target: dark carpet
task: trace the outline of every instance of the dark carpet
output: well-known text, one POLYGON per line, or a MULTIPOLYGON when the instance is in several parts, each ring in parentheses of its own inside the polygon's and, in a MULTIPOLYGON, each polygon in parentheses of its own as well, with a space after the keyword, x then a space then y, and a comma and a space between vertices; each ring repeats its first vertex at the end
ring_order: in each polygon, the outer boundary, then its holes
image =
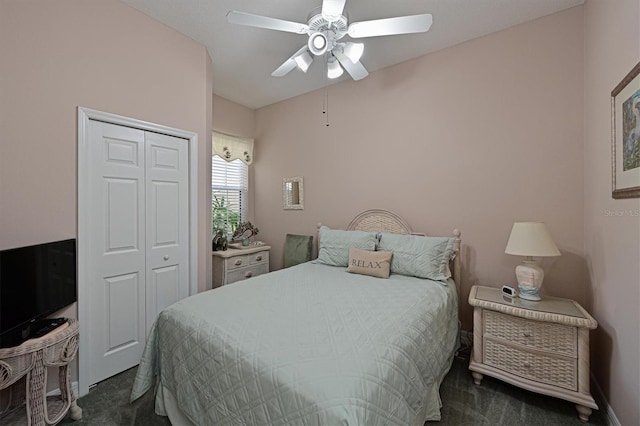
MULTIPOLYGON (((426 422, 435 425, 549 425, 582 425, 577 416, 574 404, 558 399, 523 390, 486 376, 479 387, 474 384, 468 367, 468 359, 456 358, 441 387, 442 409, 442 418, 440 422, 426 422)), ((129 397, 136 369, 134 368, 97 384, 87 395, 79 399, 78 404, 83 410, 83 419, 75 423, 68 415, 61 424, 92 425, 170 425, 168 419, 155 414, 153 390, 132 404, 129 403, 129 397)), ((602 411, 594 410, 589 425, 606 425, 606 419, 602 411)))

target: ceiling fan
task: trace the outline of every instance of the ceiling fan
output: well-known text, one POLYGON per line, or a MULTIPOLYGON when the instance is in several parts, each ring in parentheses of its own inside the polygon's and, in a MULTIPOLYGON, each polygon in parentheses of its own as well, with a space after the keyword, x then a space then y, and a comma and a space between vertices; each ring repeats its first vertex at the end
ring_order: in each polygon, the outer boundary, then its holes
POLYGON ((337 78, 343 74, 343 68, 355 81, 367 77, 368 72, 360 61, 364 48, 364 43, 344 42, 340 40, 347 35, 352 39, 381 36, 425 32, 432 26, 432 14, 424 14, 396 17, 349 23, 343 12, 346 0, 323 0, 322 6, 312 13, 306 24, 231 10, 227 15, 228 23, 308 35, 308 41, 271 74, 275 77, 282 77, 297 67, 306 73, 313 60, 311 55, 320 56, 327 54, 327 78, 337 78))

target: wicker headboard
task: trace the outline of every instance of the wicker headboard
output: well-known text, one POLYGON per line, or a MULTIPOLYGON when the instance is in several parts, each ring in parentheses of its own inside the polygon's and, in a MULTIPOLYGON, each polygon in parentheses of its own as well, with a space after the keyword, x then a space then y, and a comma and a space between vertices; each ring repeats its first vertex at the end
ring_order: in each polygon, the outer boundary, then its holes
POLYGON ((399 234, 412 234, 412 231, 408 223, 394 213, 385 210, 373 209, 362 212, 356 216, 347 227, 347 230, 360 230, 368 232, 383 232, 399 234))
MULTIPOLYGON (((348 230, 360 230, 368 232, 383 232, 399 234, 405 234, 424 235, 422 234, 414 234, 408 223, 403 219, 390 211, 378 209, 371 209, 363 212, 357 215, 346 228, 348 230)), ((461 273, 460 255, 461 239, 461 232, 457 229, 453 229, 453 237, 455 238, 454 247, 456 254, 450 265, 452 276, 456 284, 458 295, 460 298, 461 281, 460 283, 461 273)))

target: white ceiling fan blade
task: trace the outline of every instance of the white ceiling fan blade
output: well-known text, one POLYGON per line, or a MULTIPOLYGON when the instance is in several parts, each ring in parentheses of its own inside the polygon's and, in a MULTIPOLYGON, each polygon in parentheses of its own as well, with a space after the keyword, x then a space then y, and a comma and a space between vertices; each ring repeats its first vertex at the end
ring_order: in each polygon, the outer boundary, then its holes
POLYGON ((291 58, 289 58, 281 65, 275 70, 270 74, 274 77, 282 77, 289 73, 291 71, 296 67, 296 62, 291 58))
POLYGON ((349 74, 355 81, 360 80, 368 76, 369 74, 365 67, 364 67, 360 61, 353 62, 340 51, 334 49, 333 53, 342 66, 349 74))
POLYGON ((342 14, 344 9, 346 0, 323 0, 322 9, 322 16, 328 21, 332 22, 338 20, 342 14))
POLYGON ((268 29, 295 33, 300 34, 307 34, 309 30, 308 25, 284 20, 236 11, 230 11, 227 15, 227 19, 229 23, 234 24, 268 29))
POLYGON ((274 71, 271 75, 274 77, 283 77, 294 69, 298 65, 294 59, 295 57, 304 52, 307 46, 305 45, 302 47, 274 71))
POLYGON ((348 28, 348 35, 353 38, 358 38, 403 34, 423 32, 428 31, 432 24, 432 14, 422 14, 420 15, 414 15, 374 20, 351 23, 348 28))

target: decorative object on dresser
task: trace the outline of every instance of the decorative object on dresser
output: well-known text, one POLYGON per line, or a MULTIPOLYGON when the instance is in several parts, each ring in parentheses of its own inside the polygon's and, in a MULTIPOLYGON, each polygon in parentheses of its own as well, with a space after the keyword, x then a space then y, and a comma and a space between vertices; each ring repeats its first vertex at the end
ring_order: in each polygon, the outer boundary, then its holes
POLYGON ((469 366, 476 385, 480 385, 484 373, 521 388, 566 400, 575 403, 580 419, 586 423, 593 409, 599 409, 590 393, 589 331, 597 327, 597 322, 577 302, 567 299, 547 297, 538 303, 505 296, 496 288, 473 286, 469 296, 469 304, 474 307, 473 350, 469 366))
POLYGON ((542 257, 559 256, 561 255, 550 234, 544 223, 540 222, 516 222, 513 226, 505 251, 505 253, 513 255, 526 256, 522 264, 516 267, 516 274, 518 282, 519 292, 521 298, 534 301, 540 300, 540 290, 544 276, 544 272, 533 257, 542 257))
POLYGON ((240 222, 237 227, 232 236, 232 240, 241 240, 243 246, 248 246, 250 243, 250 239, 254 236, 259 235, 259 229, 253 225, 249 220, 245 222, 240 222))
POLYGON ((212 241, 212 251, 222 251, 227 250, 228 246, 228 241, 223 229, 217 229, 214 234, 212 241))
POLYGON ((51 332, 41 337, 28 340, 16 347, 0 349, 0 389, 8 389, 8 405, 0 414, 0 424, 11 424, 50 425, 60 422, 70 410, 72 420, 81 420, 83 410, 76 404, 76 398, 71 389, 68 366, 75 358, 78 348, 78 321, 69 318, 63 324, 51 332), (48 367, 60 367, 58 376, 60 395, 47 397, 47 371, 48 367))
POLYGON ((239 246, 243 249, 235 249, 233 243, 230 250, 212 252, 213 260, 213 271, 212 288, 214 288, 256 276, 264 274, 269 272, 269 256, 270 246, 262 244, 253 244, 247 247, 239 246))

